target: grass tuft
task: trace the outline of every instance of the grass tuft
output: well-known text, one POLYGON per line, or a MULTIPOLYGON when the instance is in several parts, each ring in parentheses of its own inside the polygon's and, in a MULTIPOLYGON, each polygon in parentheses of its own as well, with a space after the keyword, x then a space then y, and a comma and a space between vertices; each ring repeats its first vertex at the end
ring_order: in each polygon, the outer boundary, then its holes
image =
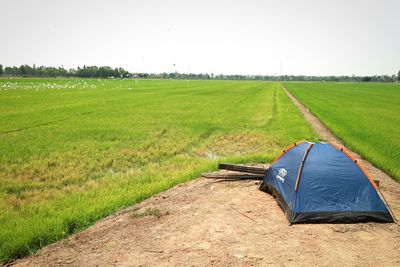
POLYGON ((149 216, 162 217, 160 216, 164 215, 159 209, 155 208, 147 208, 143 211, 134 211, 131 213, 130 214, 131 217, 135 219, 144 217, 149 216))

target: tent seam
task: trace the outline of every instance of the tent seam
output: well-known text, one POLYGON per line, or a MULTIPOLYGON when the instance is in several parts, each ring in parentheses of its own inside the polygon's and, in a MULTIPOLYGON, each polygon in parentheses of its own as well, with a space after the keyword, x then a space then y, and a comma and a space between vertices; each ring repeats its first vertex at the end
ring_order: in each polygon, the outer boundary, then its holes
POLYGON ((305 153, 301 162, 296 181, 295 188, 295 192, 297 192, 298 188, 298 186, 301 175, 304 163, 310 150, 313 145, 313 143, 310 143, 310 144, 307 149, 305 153))

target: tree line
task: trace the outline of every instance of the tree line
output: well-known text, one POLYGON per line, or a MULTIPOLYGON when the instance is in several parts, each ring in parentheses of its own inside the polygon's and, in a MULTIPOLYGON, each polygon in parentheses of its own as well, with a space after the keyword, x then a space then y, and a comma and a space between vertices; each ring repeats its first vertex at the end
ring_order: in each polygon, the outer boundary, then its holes
POLYGON ((87 66, 79 67, 76 69, 72 68, 68 70, 62 67, 57 68, 53 67, 39 66, 40 67, 26 65, 22 65, 18 67, 15 66, 11 67, 7 67, 3 68, 0 64, 0 76, 6 76, 10 77, 14 76, 27 77, 70 77, 93 78, 130 78, 132 74, 122 68, 113 68, 106 66, 99 67, 95 66, 87 66))
POLYGON ((192 73, 180 73, 176 72, 168 73, 131 73, 121 68, 113 68, 106 66, 85 66, 74 69, 72 68, 67 70, 63 67, 51 67, 22 65, 18 67, 3 67, 0 63, 0 76, 13 77, 69 77, 92 78, 131 78, 154 79, 174 79, 197 80, 253 80, 276 81, 324 81, 347 82, 400 82, 400 71, 395 75, 384 75, 362 76, 317 76, 295 75, 227 75, 221 74, 217 75, 205 73, 196 74, 192 73))

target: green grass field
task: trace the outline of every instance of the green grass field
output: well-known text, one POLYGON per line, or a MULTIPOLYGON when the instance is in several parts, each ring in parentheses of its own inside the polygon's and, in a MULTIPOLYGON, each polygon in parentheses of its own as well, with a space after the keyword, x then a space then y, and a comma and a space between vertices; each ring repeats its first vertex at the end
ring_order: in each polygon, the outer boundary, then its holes
POLYGON ((0 86, 0 262, 24 256, 48 244, 84 228, 120 208, 125 207, 182 182, 198 177, 201 172, 214 169, 219 161, 242 162, 267 162, 273 159, 285 145, 301 139, 312 139, 316 137, 277 83, 221 81, 98 80, 61 79, 2 79, 0 86))
POLYGON ((360 84, 342 83, 285 83, 285 87, 314 114, 337 136, 349 147, 360 154, 365 158, 372 162, 379 168, 385 171, 400 182, 400 84, 380 84, 364 83, 360 84))

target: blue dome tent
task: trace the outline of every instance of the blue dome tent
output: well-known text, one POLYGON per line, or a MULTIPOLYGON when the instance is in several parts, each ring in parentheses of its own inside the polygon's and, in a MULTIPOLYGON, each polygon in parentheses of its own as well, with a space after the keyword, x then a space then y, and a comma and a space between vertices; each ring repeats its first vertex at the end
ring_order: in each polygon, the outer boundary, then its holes
POLYGON ((394 222, 394 217, 374 181, 356 159, 341 147, 328 143, 299 142, 292 145, 284 150, 274 161, 266 173, 259 189, 271 193, 275 198, 285 213, 290 223, 345 223, 370 221, 387 222, 394 222))

